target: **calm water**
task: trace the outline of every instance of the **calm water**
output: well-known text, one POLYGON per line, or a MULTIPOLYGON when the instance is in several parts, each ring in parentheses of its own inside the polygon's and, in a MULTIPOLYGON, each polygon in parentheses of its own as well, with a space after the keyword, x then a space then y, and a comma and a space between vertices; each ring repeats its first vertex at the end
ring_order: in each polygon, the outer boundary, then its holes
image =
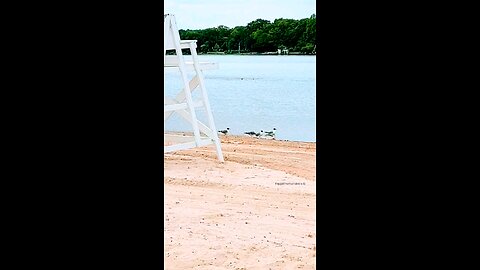
MULTIPOLYGON (((315 73, 316 61, 316 56, 251 56, 229 55, 199 55, 200 61, 214 62, 219 63, 220 68, 216 70, 209 70, 204 72, 206 88, 208 93, 217 129, 220 130, 229 127, 232 134, 242 134, 246 131, 270 131, 275 127, 277 131, 277 139, 314 142, 316 138, 316 86, 316 77, 315 73)), ((165 91, 167 96, 174 96, 181 88, 182 83, 178 72, 166 72, 165 81, 165 91)), ((165 128, 169 130, 180 131, 190 131, 189 125, 179 117, 175 115, 166 123, 165 128)), ((201 114, 199 118, 205 120, 205 116, 201 114)), ((194 97, 199 94, 198 88, 194 97)))

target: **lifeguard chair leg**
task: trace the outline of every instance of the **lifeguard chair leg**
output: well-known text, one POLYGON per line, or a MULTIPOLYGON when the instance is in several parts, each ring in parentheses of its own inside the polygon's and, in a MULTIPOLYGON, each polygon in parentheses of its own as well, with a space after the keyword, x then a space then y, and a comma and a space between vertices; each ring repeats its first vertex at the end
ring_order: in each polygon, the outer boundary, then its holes
POLYGON ((171 25, 174 38, 176 55, 179 59, 179 69, 183 80, 185 97, 187 102, 188 109, 190 113, 191 117, 191 122, 193 130, 194 136, 195 141, 197 146, 201 145, 200 139, 201 141, 200 134, 194 104, 188 78, 187 79, 187 74, 182 52, 179 33, 175 21, 171 19, 171 25))
POLYGON ((195 70, 198 77, 202 97, 207 116, 209 126, 212 131, 213 140, 215 144, 216 148, 217 156, 220 162, 224 162, 224 159, 221 147, 220 140, 216 131, 217 131, 215 124, 208 97, 202 72, 199 65, 199 61, 195 46, 195 44, 190 44, 190 49, 193 60, 195 70))

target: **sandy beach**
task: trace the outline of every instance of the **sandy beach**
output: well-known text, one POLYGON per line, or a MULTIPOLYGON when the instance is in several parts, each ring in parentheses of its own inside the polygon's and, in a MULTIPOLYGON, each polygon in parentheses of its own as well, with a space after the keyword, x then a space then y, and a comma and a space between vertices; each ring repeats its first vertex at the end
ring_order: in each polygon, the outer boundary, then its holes
POLYGON ((316 143, 310 143, 269 140, 239 136, 221 136, 225 163, 219 163, 213 146, 204 147, 164 154, 164 185, 165 189, 164 216, 164 255, 165 269, 315 269, 316 245, 316 216, 315 212, 316 190, 316 143))

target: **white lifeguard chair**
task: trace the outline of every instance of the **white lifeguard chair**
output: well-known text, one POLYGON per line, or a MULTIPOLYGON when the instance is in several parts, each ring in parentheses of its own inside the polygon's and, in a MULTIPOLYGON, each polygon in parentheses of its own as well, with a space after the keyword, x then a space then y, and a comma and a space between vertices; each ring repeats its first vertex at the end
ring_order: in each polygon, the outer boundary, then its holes
POLYGON ((197 45, 195 40, 181 40, 174 15, 166 14, 164 17, 164 70, 171 69, 175 69, 180 71, 183 87, 174 98, 166 96, 164 90, 164 140, 174 144, 164 146, 164 153, 182 150, 214 144, 216 148, 217 157, 220 162, 224 162, 220 141, 218 136, 210 106, 202 72, 204 70, 219 68, 216 63, 203 63, 199 62, 196 50, 197 45), (190 123, 193 131, 193 136, 189 136, 165 133, 165 124, 175 112, 183 119, 190 123), (203 109, 209 122, 205 124, 198 120, 196 110, 203 109), (186 62, 181 49, 189 49, 192 58, 192 62, 186 62), (194 101, 192 97, 192 92, 199 87, 201 91, 200 98, 194 101), (187 71, 194 71, 194 76, 189 81, 187 71), (167 55, 167 51, 175 50, 175 55, 167 55))

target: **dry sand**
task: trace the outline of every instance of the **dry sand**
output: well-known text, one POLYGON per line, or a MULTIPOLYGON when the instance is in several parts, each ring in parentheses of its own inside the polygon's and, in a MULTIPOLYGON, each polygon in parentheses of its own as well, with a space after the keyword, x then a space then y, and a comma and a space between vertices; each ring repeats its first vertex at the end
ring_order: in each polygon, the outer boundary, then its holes
POLYGON ((165 269, 315 269, 316 245, 316 216, 315 212, 316 190, 315 160, 316 150, 316 143, 308 143, 267 140, 237 136, 221 136, 223 150, 226 162, 222 164, 217 161, 215 151, 213 146, 181 151, 165 154, 164 167, 165 174, 164 181, 165 192, 164 213, 164 225, 165 269))

